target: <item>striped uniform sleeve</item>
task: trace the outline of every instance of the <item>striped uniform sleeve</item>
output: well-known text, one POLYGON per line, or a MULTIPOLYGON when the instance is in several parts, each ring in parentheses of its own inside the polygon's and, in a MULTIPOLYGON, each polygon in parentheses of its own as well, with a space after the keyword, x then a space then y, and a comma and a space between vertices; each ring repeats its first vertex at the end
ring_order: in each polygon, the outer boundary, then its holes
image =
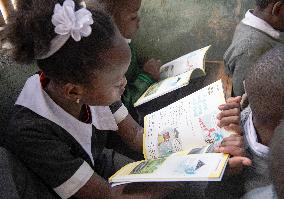
POLYGON ((125 119, 128 114, 129 114, 127 109, 121 101, 118 101, 116 102, 111 105, 110 104, 110 109, 113 114, 114 117, 117 124, 118 124, 125 119))
POLYGON ((9 131, 9 132, 5 139, 7 147, 31 170, 44 181, 43 182, 55 191, 61 198, 66 199, 71 197, 86 184, 94 173, 94 171, 90 165, 81 157, 74 155, 73 149, 71 149, 69 145, 59 138, 56 134, 64 133, 60 127, 52 127, 43 123, 35 125, 38 127, 29 124, 33 122, 29 122, 25 124, 20 124, 17 122, 18 126, 14 125, 13 131, 9 131))

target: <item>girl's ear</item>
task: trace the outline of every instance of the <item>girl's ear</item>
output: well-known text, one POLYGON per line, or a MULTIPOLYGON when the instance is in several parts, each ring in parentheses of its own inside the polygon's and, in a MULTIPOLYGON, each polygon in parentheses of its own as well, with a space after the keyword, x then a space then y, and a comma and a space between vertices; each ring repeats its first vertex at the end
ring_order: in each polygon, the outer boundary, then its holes
POLYGON ((78 102, 79 99, 79 102, 82 98, 83 91, 83 87, 79 85, 77 85, 70 83, 68 83, 63 86, 63 88, 64 96, 69 100, 73 102, 78 102))
POLYGON ((277 1, 273 6, 272 11, 272 15, 277 16, 279 15, 282 5, 283 7, 283 2, 281 1, 277 1))

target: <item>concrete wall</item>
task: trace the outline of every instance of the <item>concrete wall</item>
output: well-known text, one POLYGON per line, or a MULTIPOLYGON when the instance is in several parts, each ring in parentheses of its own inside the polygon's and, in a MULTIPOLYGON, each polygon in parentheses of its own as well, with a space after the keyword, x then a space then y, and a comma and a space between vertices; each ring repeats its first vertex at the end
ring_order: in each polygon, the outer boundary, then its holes
POLYGON ((143 0, 141 11, 141 24, 140 29, 136 38, 134 41, 137 45, 139 54, 151 57, 159 58, 164 62, 168 61, 174 58, 178 57, 191 51, 211 44, 212 48, 208 54, 208 59, 213 60, 221 60, 224 53, 231 41, 234 31, 236 25, 243 17, 246 11, 254 6, 254 0, 143 0))

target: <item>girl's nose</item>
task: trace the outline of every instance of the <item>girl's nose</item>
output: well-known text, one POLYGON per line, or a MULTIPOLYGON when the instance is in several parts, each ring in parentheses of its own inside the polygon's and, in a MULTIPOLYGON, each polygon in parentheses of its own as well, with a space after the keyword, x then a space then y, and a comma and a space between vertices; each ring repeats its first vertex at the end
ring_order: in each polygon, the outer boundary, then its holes
POLYGON ((121 87, 124 88, 126 86, 127 82, 127 80, 125 76, 122 80, 121 87))

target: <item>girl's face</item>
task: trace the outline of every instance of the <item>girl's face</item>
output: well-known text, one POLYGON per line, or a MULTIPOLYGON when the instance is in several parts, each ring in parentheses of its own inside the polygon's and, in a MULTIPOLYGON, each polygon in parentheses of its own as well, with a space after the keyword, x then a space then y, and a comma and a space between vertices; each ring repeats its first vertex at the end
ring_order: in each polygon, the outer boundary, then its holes
POLYGON ((119 34, 116 39, 114 47, 103 54, 102 57, 105 63, 104 69, 95 71, 94 73, 94 77, 90 86, 88 86, 85 88, 81 99, 83 103, 93 106, 107 106, 121 99, 121 95, 123 94, 127 82, 125 76, 126 71, 127 71, 130 64, 131 57, 131 53, 128 45, 123 37, 119 34))
POLYGON ((127 39, 132 39, 135 35, 139 28, 139 24, 140 20, 138 13, 139 10, 141 6, 141 0, 130 0, 129 3, 124 6, 126 7, 116 12, 118 13, 114 14, 114 19, 122 35, 127 39))

